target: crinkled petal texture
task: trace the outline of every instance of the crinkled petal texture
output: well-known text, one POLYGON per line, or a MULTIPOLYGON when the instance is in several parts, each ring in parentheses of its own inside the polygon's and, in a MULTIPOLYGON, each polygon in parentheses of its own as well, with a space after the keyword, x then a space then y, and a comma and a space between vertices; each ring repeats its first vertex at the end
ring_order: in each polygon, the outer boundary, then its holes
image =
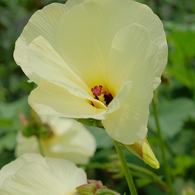
MULTIPOLYGON (((69 160, 75 163, 83 164, 87 164, 90 158, 94 155, 96 148, 96 144, 95 139, 85 127, 81 124, 73 120, 69 119, 65 119, 54 117, 48 117, 42 116, 42 122, 49 124, 53 132, 53 136, 46 139, 41 139, 41 142, 45 156, 51 157, 62 158, 69 160)), ((29 138, 25 137, 19 132, 17 136, 17 144, 15 153, 17 157, 23 154, 31 152, 40 153, 37 138, 33 136, 29 138)))
POLYGON ((10 163, 3 167, 0 171, 0 195, 33 195, 37 194, 42 195, 65 195, 63 194, 70 195, 76 195, 76 187, 87 183, 86 175, 84 171, 78 168, 71 162, 66 160, 60 159, 48 158, 44 158, 38 154, 25 154, 20 157, 16 160, 10 163))
POLYGON ((14 57, 16 61, 22 68, 31 81, 35 82, 38 86, 31 94, 29 98, 30 105, 40 114, 46 114, 77 118, 92 118, 101 120, 106 130, 112 138, 125 144, 131 144, 143 140, 147 132, 147 122, 149 113, 148 108, 153 96, 153 91, 159 85, 161 75, 165 67, 167 60, 167 43, 162 23, 149 7, 130 0, 81 0, 77 1, 73 0, 69 0, 66 4, 52 4, 35 13, 31 18, 16 43, 16 48, 14 53, 14 57), (111 94, 113 99, 108 106, 99 100, 95 99, 91 91, 92 87, 102 85, 104 90, 111 94))

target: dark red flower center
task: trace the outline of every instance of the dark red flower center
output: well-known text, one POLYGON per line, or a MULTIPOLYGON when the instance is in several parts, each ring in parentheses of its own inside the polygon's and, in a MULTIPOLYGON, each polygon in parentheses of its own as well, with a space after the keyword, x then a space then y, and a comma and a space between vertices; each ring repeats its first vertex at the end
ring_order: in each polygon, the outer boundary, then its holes
POLYGON ((90 90, 92 91, 92 92, 95 97, 95 99, 97 99, 101 101, 100 96, 103 96, 104 102, 106 105, 106 106, 111 102, 113 98, 111 94, 106 92, 107 91, 103 91, 103 86, 99 85, 99 86, 100 87, 96 86, 90 90))

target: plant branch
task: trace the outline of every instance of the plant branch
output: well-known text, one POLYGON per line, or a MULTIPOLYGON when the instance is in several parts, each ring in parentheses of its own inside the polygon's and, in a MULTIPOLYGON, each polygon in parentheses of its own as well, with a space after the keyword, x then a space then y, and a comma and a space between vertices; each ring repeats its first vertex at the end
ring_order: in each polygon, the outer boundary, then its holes
POLYGON ((157 91, 154 92, 154 97, 152 101, 152 104, 154 115, 157 131, 157 134, 159 139, 160 145, 162 156, 164 167, 165 174, 167 182, 169 187, 170 193, 170 195, 174 195, 173 187, 172 184, 172 180, 170 172, 170 168, 167 160, 165 152, 165 148, 163 139, 160 126, 158 117, 157 108, 156 109, 157 103, 157 91))
POLYGON ((131 195, 137 195, 137 191, 134 184, 130 171, 128 166, 124 155, 121 147, 119 142, 118 142, 114 140, 114 144, 120 160, 123 170, 124 174, 126 178, 127 184, 128 182, 129 189, 131 193, 131 195))

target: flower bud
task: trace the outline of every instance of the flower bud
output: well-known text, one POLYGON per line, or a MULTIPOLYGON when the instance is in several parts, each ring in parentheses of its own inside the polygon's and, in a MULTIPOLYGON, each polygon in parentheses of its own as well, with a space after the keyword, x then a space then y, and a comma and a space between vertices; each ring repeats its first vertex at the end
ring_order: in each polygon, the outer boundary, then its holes
POLYGON ((19 117, 21 125, 22 134, 26 137, 37 136, 35 137, 42 138, 47 138, 52 136, 52 131, 48 123, 43 123, 40 118, 33 109, 32 111, 31 109, 30 116, 28 118, 22 113, 19 114, 19 117))
POLYGON ((103 185, 101 181, 93 180, 88 180, 88 184, 85 184, 80 186, 76 188, 78 190, 80 195, 106 195, 104 194, 111 195, 120 195, 120 194, 112 190, 106 188, 108 187, 104 186, 103 185))
POLYGON ((147 138, 145 138, 145 139, 139 142, 136 142, 132 145, 125 145, 127 149, 131 151, 134 154, 141 159, 147 164, 153 168, 157 169, 161 166, 160 165, 153 152, 147 140, 147 138))

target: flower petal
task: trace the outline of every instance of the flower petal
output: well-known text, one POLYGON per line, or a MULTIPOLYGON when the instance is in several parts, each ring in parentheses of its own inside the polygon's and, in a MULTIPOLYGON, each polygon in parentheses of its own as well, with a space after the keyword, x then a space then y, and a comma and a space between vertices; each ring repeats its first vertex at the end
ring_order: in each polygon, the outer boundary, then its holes
POLYGON ((23 136, 21 132, 18 132, 17 136, 16 137, 17 144, 15 150, 15 156, 18 157, 22 155, 22 154, 29 153, 40 153, 39 151, 39 147, 37 138, 34 136, 28 137, 28 138, 23 136))
POLYGON ((14 53, 14 58, 17 64, 21 66, 22 69, 29 78, 34 82, 38 83, 39 79, 39 77, 34 73, 33 72, 29 64, 28 63, 28 46, 35 38, 39 36, 43 36, 51 45, 56 50, 57 50, 56 37, 56 30, 60 20, 65 11, 65 5, 57 3, 53 3, 45 7, 41 10, 36 12, 35 13, 30 19, 23 31, 21 35, 16 42, 14 53))
POLYGON ((153 92, 154 70, 156 55, 156 51, 157 47, 150 39, 148 35, 148 31, 141 26, 135 24, 127 27, 121 30, 115 37, 113 41, 111 53, 110 52, 111 63, 109 64, 110 68, 110 73, 108 77, 109 82, 116 85, 116 91, 111 91, 114 95, 122 83, 123 80, 129 80, 132 82, 132 86, 130 92, 125 94, 127 95, 126 100, 122 106, 122 107, 112 113, 108 114, 107 120, 102 120, 103 125, 110 136, 117 141, 121 142, 124 144, 132 144, 139 141, 143 140, 146 135, 147 131, 147 124, 149 113, 148 108, 153 96, 153 92), (115 120, 118 123, 114 123, 115 120))
POLYGON ((154 72, 155 66, 156 54, 158 47, 150 40, 148 32, 144 27, 137 24, 133 24, 126 27, 117 33, 112 43, 112 47, 110 53, 110 62, 108 68, 109 72, 108 77, 108 87, 112 94, 114 98, 120 89, 122 85, 124 80, 127 81, 132 81, 134 86, 136 82, 146 82, 145 78, 146 80, 149 76, 149 80, 152 77, 154 81, 155 70, 154 72))
POLYGON ((59 130, 61 125, 61 130, 65 131, 64 132, 59 134, 55 134, 54 139, 51 139, 50 143, 51 151, 55 153, 56 152, 64 153, 69 152, 74 152, 82 154, 82 155, 91 156, 93 155, 96 147, 95 143, 95 139, 83 125, 73 120, 69 119, 65 119, 59 118, 58 120, 58 124, 59 126, 52 126, 51 124, 52 129, 56 129, 57 131, 59 130), (68 131, 65 126, 66 122, 69 122, 70 120, 72 121, 72 125, 68 127, 68 131), (56 128, 58 128, 59 129, 57 130, 56 128), (87 143, 86 141, 87 139, 87 143))
MULTIPOLYGON (((32 195, 37 194, 37 193, 41 195, 50 195, 57 194, 61 195, 65 194, 65 193, 67 189, 65 188, 66 184, 65 184, 50 170, 44 166, 34 162, 26 164, 13 175, 7 179, 5 181, 1 187, 0 189, 0 193, 4 194, 17 195, 15 194, 27 195, 25 194, 32 195)), ((66 193, 69 194, 73 194, 76 190, 75 191, 73 187, 72 192, 73 193, 66 193)))
POLYGON ((87 183, 87 180, 85 172, 81 168, 77 168, 77 166, 71 162, 63 159, 58 159, 46 158, 46 161, 48 165, 55 174, 60 178, 63 183, 71 189, 71 188, 73 189, 79 186, 87 183))
POLYGON ((135 18, 135 23, 142 25, 148 30, 150 39, 158 46, 157 51, 157 56, 155 66, 155 76, 153 85, 153 89, 156 89, 160 83, 161 81, 161 76, 164 70, 167 63, 168 53, 168 49, 167 45, 166 36, 163 26, 162 22, 161 21, 157 15, 153 13, 153 12, 148 6, 144 5, 137 10, 134 20, 135 18))
POLYGON ((30 44, 28 48, 29 50, 29 64, 31 65, 32 69, 37 76, 38 74, 39 78, 41 78, 64 88, 69 91, 72 95, 74 95, 83 99, 89 100, 95 104, 97 108, 101 108, 106 109, 105 105, 101 102, 94 99, 92 95, 91 91, 83 82, 65 63, 58 53, 54 50, 44 38, 40 36, 33 40, 31 44, 30 44))
POLYGON ((109 135, 115 140, 124 144, 129 144, 127 145, 133 144, 138 141, 142 140, 143 137, 146 136, 147 132, 147 124, 149 112, 150 111, 145 108, 141 108, 142 106, 146 106, 142 103, 137 103, 133 106, 134 105, 130 105, 126 102, 123 107, 112 113, 108 115, 107 119, 102 121, 102 123, 106 130, 109 135), (117 121, 117 124, 116 122, 112 121, 117 121), (131 111, 128 110, 131 109, 131 111))
POLYGON ((34 110, 36 110, 37 113, 41 115, 49 115, 65 117, 74 118, 87 118, 104 119, 106 114, 106 109, 98 109, 91 105, 90 101, 85 99, 80 98, 70 94, 68 91, 61 87, 43 80, 42 80, 37 88, 32 91, 29 97, 29 103, 34 110))
POLYGON ((111 113, 115 111, 121 107, 122 107, 126 100, 130 92, 132 86, 132 82, 130 81, 127 81, 123 82, 123 84, 121 88, 117 94, 114 98, 110 103, 108 106, 107 113, 111 113))
POLYGON ((80 4, 86 1, 87 0, 67 0, 66 5, 65 3, 66 7, 67 12, 68 11, 73 7, 76 5, 80 4))
MULTIPOLYGON (((79 164, 86 164, 89 162, 89 158, 93 156, 96 149, 96 144, 95 139, 85 127, 81 124, 72 119, 68 119, 55 117, 42 116, 41 121, 48 124, 51 128, 53 134, 54 135, 46 139, 40 139, 42 147, 45 156, 59 158, 63 158, 79 164)), ((17 157, 29 152, 34 153, 40 153, 39 148, 38 141, 35 136, 28 137, 24 137, 21 132, 18 132, 16 140, 17 142, 15 153, 17 157)))
POLYGON ((0 171, 0 186, 1 186, 3 182, 8 176, 13 174, 19 170, 25 163, 32 162, 39 162, 39 164, 46 165, 45 160, 38 154, 26 154, 14 161, 14 163, 10 163, 4 166, 0 171))
POLYGON ((157 52, 156 66, 154 71, 156 75, 154 81, 156 87, 160 81, 160 76, 166 64, 167 56, 167 45, 162 23, 158 17, 153 13, 151 9, 146 6, 136 2, 127 0, 124 0, 122 4, 120 0, 109 0, 105 1, 101 0, 96 1, 92 0, 87 0, 83 3, 75 6, 68 12, 64 14, 58 27, 57 37, 61 55, 74 72, 91 88, 100 84, 105 87, 107 83, 102 83, 109 72, 106 68, 108 60, 109 51, 114 37, 119 30, 131 24, 137 23, 147 29, 151 40, 158 45, 157 52))
POLYGON ((62 159, 44 158, 40 155, 36 154, 25 154, 20 157, 14 161, 3 167, 0 171, 0 194, 19 195, 35 195, 33 194, 48 195, 58 194, 65 195, 63 194, 71 195, 75 194, 76 190, 74 189, 79 186, 87 183, 86 175, 84 171, 76 167, 72 162, 62 159))
POLYGON ((102 18, 99 18, 98 9, 98 5, 96 8, 96 2, 92 1, 86 1, 83 3, 73 7, 70 11, 64 14, 59 24, 57 35, 57 39, 61 54, 65 61, 71 68, 88 86, 91 90, 92 87, 101 85, 105 87, 107 85, 104 81, 105 73, 106 59, 106 54, 105 50, 109 48, 103 41, 104 37, 102 33, 102 28, 104 28, 104 25, 101 27, 103 21, 102 18))
POLYGON ((80 91, 78 94, 83 93, 87 98, 89 93, 90 95, 92 91, 88 88, 86 86, 83 82, 70 68, 64 61, 61 57, 51 46, 42 36, 39 36, 31 42, 28 48, 29 52, 28 54, 29 56, 29 64, 34 72, 41 78, 42 78, 48 81, 62 86, 68 89, 71 87, 71 88, 75 88, 80 91), (82 89, 83 91, 82 93, 81 91, 82 89), (87 91, 88 93, 87 95, 86 93, 87 91))

